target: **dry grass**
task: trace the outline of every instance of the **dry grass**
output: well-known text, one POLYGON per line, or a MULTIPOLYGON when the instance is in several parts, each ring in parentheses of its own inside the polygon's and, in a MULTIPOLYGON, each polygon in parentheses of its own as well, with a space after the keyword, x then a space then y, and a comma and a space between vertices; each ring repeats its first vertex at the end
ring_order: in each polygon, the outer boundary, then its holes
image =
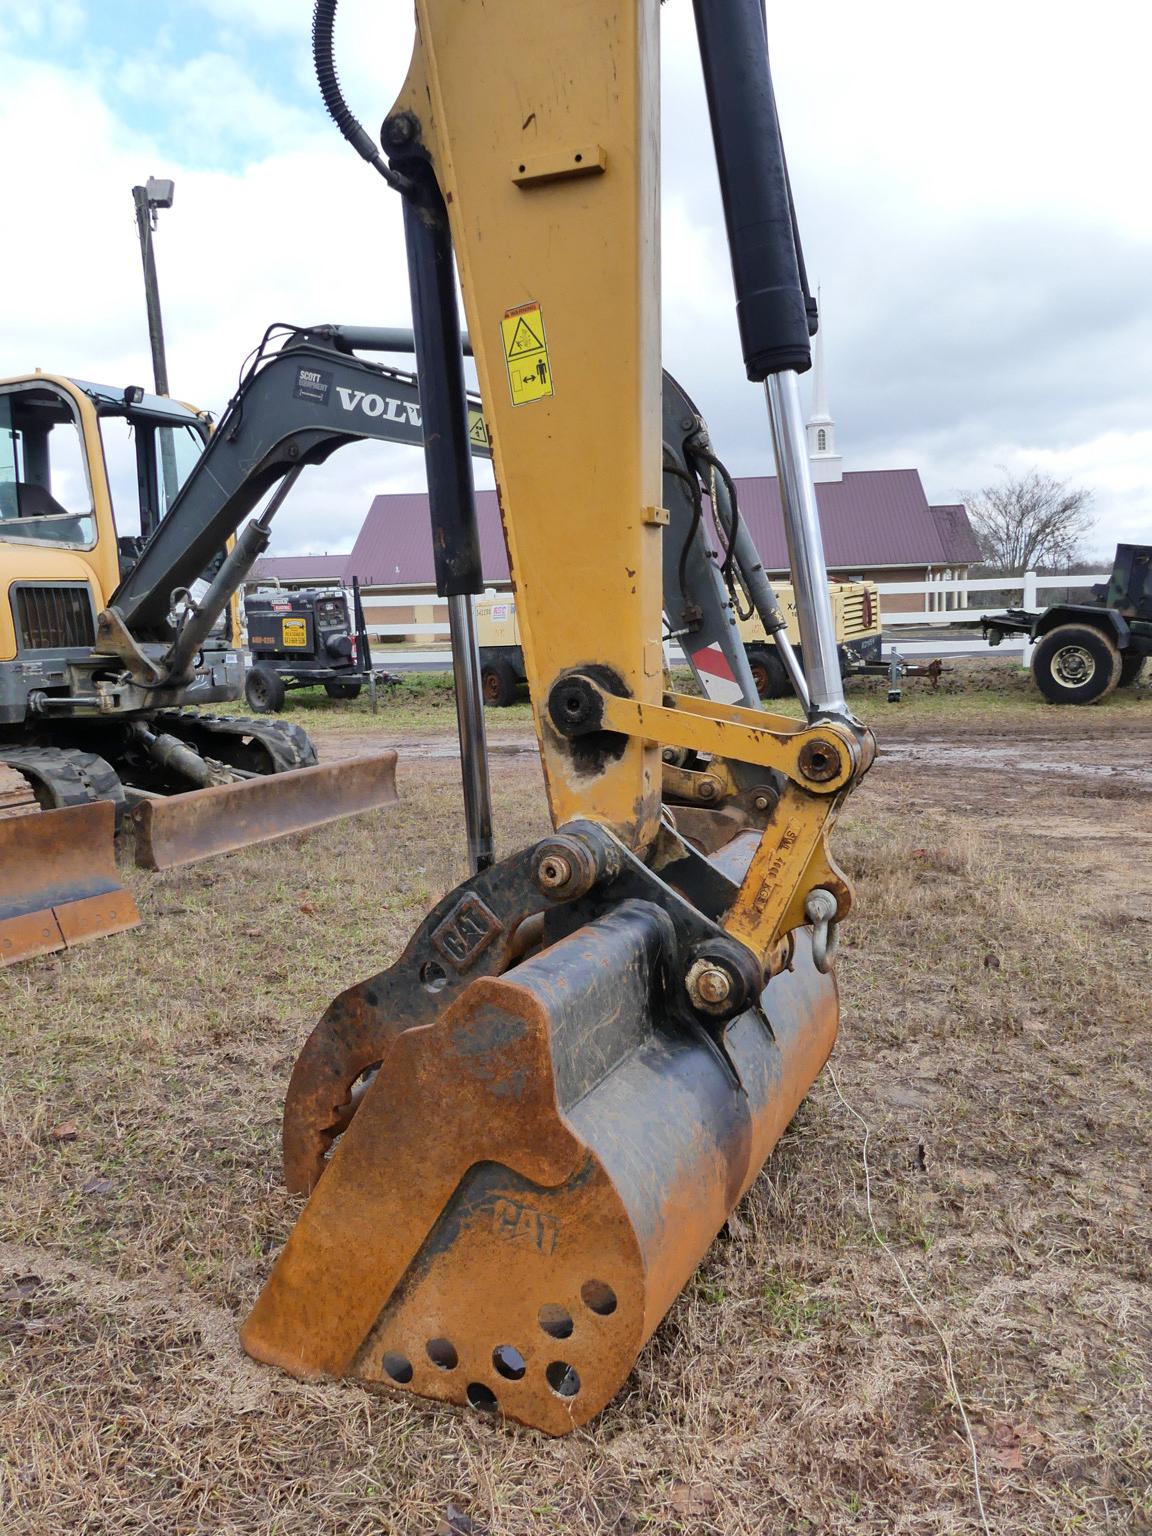
MULTIPOLYGON (((464 872, 453 762, 409 763, 397 810, 186 872, 134 880, 146 921, 137 933, 4 973, 0 1107, 0 1529, 15 1536, 193 1536, 371 1536, 475 1529, 511 1536, 657 1532, 882 1536, 975 1531, 969 1472, 933 1338, 916 1318, 862 1218, 858 1131, 823 1080, 639 1364, 624 1394, 590 1427, 562 1441, 347 1384, 301 1385, 246 1360, 234 1332, 296 1213, 277 1173, 278 1108, 296 1048, 335 990, 393 958, 429 901, 464 872)), ((835 1061, 842 1089, 872 1124, 878 1219, 950 1337, 975 1425, 993 1528, 999 1533, 1134 1532, 1152 1527, 1152 1452, 1149 1447, 1149 927, 1152 887, 1131 860, 1132 839, 1152 837, 1146 796, 1071 802, 1061 782, 958 790, 955 776, 883 762, 849 808, 837 845, 859 886, 842 956, 844 1023, 835 1061)), ((538 770, 530 759, 497 760, 498 829, 506 849, 544 830, 538 770)))
MULTIPOLYGON (((1051 706, 1032 685, 1029 673, 1015 660, 949 659, 938 689, 922 678, 905 678, 901 703, 888 705, 884 678, 851 678, 846 686, 853 708, 878 731, 937 726, 947 732, 1000 728, 1030 734, 1049 731, 1078 737, 1084 730, 1083 710, 1051 706)), ((445 673, 402 674, 397 685, 381 695, 377 716, 371 714, 367 694, 353 702, 331 702, 320 688, 289 693, 283 715, 309 728, 332 733, 380 732, 393 735, 455 730, 455 708, 450 676, 445 673)), ((1101 706, 1091 711, 1092 728, 1118 730, 1149 720, 1152 703, 1152 670, 1149 666, 1139 684, 1116 692, 1101 706)), ((485 712, 491 736, 531 733, 531 713, 525 692, 514 705, 485 712)), ((695 689, 687 669, 673 673, 674 687, 686 693, 695 689)), ((776 712, 799 714, 793 700, 773 700, 769 706, 776 712)))

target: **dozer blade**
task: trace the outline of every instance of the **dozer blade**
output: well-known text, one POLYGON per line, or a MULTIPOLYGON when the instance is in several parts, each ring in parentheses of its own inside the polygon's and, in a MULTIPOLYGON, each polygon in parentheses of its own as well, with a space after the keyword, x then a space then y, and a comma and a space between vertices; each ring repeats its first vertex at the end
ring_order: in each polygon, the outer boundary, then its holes
MULTIPOLYGON (((815 969, 807 929, 796 932, 794 966, 771 980, 759 1010, 739 1014, 717 1040, 667 1018, 661 956, 668 932, 666 914, 648 901, 628 900, 502 974, 476 978, 430 1024, 414 1027, 377 1017, 380 1066, 328 1161, 241 1335, 247 1352, 297 1375, 353 1376, 512 1418, 555 1435, 591 1420, 622 1387, 640 1352, 765 1160, 830 1053, 838 1026, 835 982, 815 969)), ((354 1056, 375 1008, 389 1005, 377 978, 334 1003, 328 1040, 334 1097, 343 1094, 335 1061, 342 1035, 354 1056)), ((482 907, 469 897, 457 909, 456 930, 482 933, 482 907)))
POLYGON ((396 752, 387 751, 363 757, 290 771, 141 802, 134 809, 137 866, 152 870, 168 869, 271 840, 394 803, 398 798, 395 782, 396 752))
POLYGON ((112 803, 104 801, 0 820, 0 965, 59 950, 136 927, 141 922, 133 896, 121 883, 115 863, 115 809, 112 803))

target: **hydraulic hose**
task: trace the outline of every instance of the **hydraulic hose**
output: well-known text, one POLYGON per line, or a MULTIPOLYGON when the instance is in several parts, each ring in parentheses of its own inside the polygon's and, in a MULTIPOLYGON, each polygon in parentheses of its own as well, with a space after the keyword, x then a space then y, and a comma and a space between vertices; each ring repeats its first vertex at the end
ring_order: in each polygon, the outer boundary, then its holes
POLYGON ((390 168, 371 136, 348 107, 340 87, 334 52, 334 26, 338 0, 315 0, 312 25, 312 48, 315 73, 326 108, 345 138, 394 190, 405 194, 411 187, 410 181, 390 168))

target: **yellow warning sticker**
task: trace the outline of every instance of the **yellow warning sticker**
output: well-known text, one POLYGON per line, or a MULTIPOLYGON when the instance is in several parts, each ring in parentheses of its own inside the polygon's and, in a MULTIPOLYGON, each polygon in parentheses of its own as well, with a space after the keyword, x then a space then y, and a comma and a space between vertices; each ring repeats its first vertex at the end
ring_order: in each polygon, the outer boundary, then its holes
POLYGON ((540 304, 532 302, 507 311, 502 321, 502 338, 513 405, 521 405, 554 395, 552 372, 540 304))
POLYGON ((281 620, 282 632, 282 645, 286 648, 307 648, 308 644, 307 629, 307 620, 300 618, 286 618, 281 620))
POLYGON ((468 419, 469 423, 469 438, 473 448, 488 450, 491 446, 490 437, 485 419, 481 411, 470 407, 468 419))

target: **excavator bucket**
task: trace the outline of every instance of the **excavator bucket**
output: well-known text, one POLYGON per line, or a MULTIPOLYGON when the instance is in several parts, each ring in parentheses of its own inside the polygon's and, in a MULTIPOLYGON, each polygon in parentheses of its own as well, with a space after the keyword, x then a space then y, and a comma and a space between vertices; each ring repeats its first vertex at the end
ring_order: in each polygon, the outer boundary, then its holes
MULTIPOLYGON (((593 1418, 622 1387, 640 1352, 763 1163, 830 1053, 838 1026, 835 982, 815 968, 808 930, 797 932, 792 966, 771 980, 760 1001, 714 1034, 671 1014, 664 958, 671 924, 654 903, 627 899, 502 972, 475 977, 437 1011, 433 998, 459 965, 499 970, 516 948, 514 929, 482 883, 444 899, 397 966, 337 998, 297 1062, 285 1114, 285 1160, 289 1186, 313 1192, 241 1335, 249 1354, 295 1374, 357 1377, 511 1418, 557 1436, 593 1418)), ((744 864, 758 837, 744 838, 744 864)))
POLYGON ((398 798, 395 782, 396 752, 387 751, 358 758, 288 771, 162 798, 142 800, 134 809, 137 866, 152 870, 168 869, 271 840, 394 803, 398 798))
POLYGON ((115 859, 115 808, 111 802, 102 801, 49 811, 0 818, 0 964, 7 964, 134 928, 141 922, 135 901, 118 876, 115 859))

